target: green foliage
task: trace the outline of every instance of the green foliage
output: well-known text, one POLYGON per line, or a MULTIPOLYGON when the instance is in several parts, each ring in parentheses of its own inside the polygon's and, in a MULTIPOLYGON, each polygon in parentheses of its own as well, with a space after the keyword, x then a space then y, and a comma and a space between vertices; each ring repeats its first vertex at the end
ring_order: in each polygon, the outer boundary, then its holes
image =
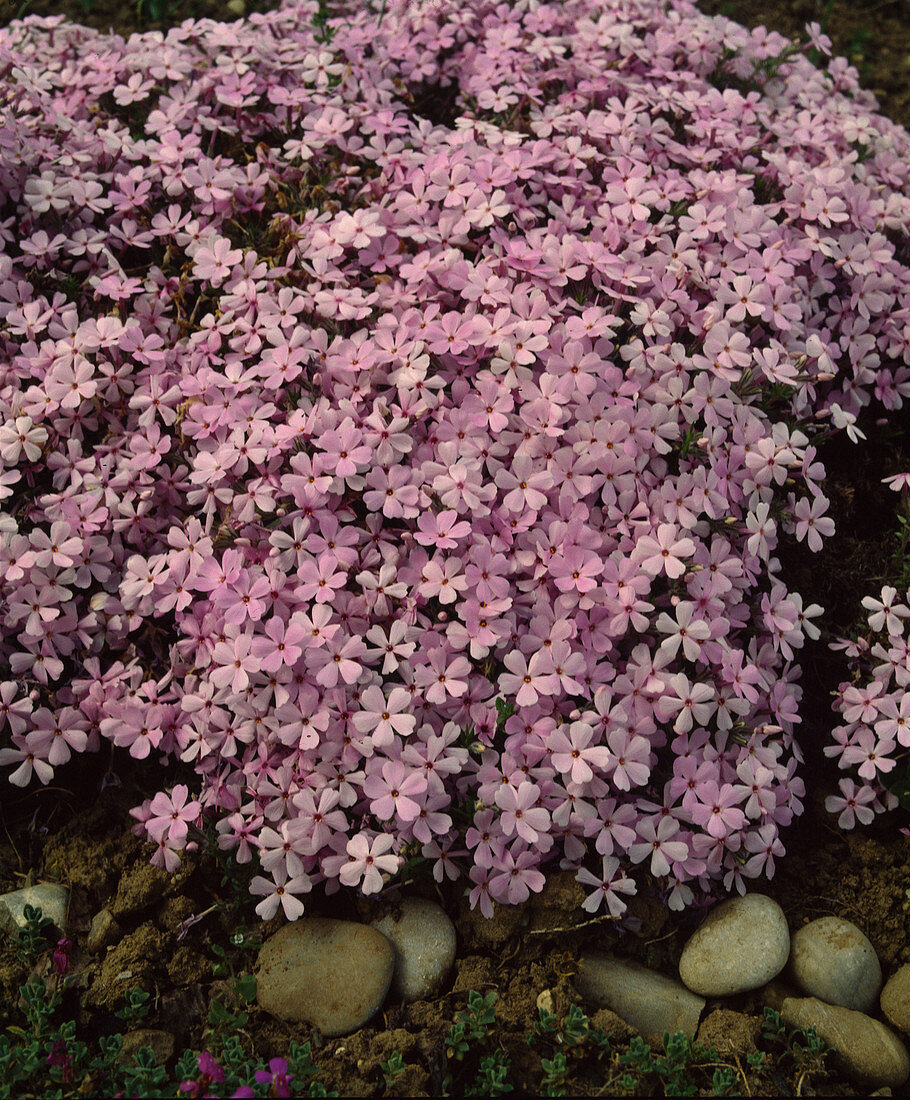
POLYGON ((335 1092, 328 1092, 322 1084, 316 1078, 319 1072, 318 1068, 313 1062, 311 1056, 311 1046, 309 1042, 300 1044, 296 1041, 291 1041, 286 1059, 290 1072, 294 1075, 294 1086, 296 1095, 303 1095, 311 1097, 334 1097, 339 1095, 335 1092))
MULTIPOLYGON (((698 1080, 693 1071, 707 1068, 719 1061, 715 1048, 707 1048, 695 1042, 682 1032, 673 1033, 665 1032, 663 1038, 663 1055, 654 1054, 646 1042, 637 1035, 630 1042, 628 1050, 619 1056, 619 1065, 627 1067, 634 1072, 623 1079, 627 1083, 630 1077, 634 1085, 636 1075, 647 1082, 655 1079, 664 1096, 693 1096, 699 1094, 700 1088, 698 1080)), ((727 1091, 732 1083, 726 1073, 719 1076, 716 1071, 712 1077, 716 1095, 730 1095, 729 1091, 716 1092, 719 1083, 727 1091)))
POLYGON ((132 989, 127 993, 125 1005, 116 1011, 115 1015, 125 1023, 134 1023, 148 1015, 149 1009, 148 1002, 150 998, 150 994, 139 989, 132 989))
POLYGON ((485 995, 473 990, 469 994, 467 1011, 456 1013, 455 1021, 445 1040, 448 1056, 461 1061, 473 1043, 485 1043, 495 1024, 495 1002, 498 995, 493 991, 485 995))
POLYGON ((396 1079, 405 1071, 405 1065, 402 1056, 398 1051, 394 1051, 386 1061, 380 1063, 380 1069, 383 1075, 384 1082, 386 1087, 391 1087, 396 1079))
POLYGON ((54 926, 51 918, 43 916, 40 908, 25 904, 23 912, 26 922, 24 927, 17 930, 14 937, 14 950, 20 962, 26 965, 32 965, 43 952, 50 946, 49 939, 54 926))
POLYGON ((540 1091, 543 1096, 553 1097, 565 1095, 565 1087, 568 1070, 568 1063, 564 1053, 556 1051, 551 1059, 541 1058, 541 1064, 543 1075, 540 1091))
POLYGON ((496 1050, 491 1054, 481 1058, 479 1068, 473 1084, 466 1090, 465 1095, 482 1097, 491 1096, 499 1096, 513 1091, 513 1086, 507 1082, 506 1078, 509 1070, 509 1060, 504 1051, 496 1050))
POLYGON ((771 1049, 770 1053, 778 1070, 790 1070, 800 1079, 823 1070, 826 1056, 829 1049, 813 1027, 803 1029, 797 1028, 788 1028, 784 1025, 778 1012, 765 1005, 763 1012, 762 1038, 771 1049))

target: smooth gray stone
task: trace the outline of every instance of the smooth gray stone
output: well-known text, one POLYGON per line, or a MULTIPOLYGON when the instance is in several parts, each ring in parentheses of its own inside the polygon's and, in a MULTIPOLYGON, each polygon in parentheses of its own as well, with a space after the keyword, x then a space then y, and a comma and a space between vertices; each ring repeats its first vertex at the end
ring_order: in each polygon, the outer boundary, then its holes
POLYGON ((787 922, 781 907, 772 899, 762 894, 749 893, 723 901, 709 915, 684 946, 679 965, 680 978, 689 989, 703 996, 724 996, 757 989, 769 982, 785 967, 790 951, 790 940, 787 922))
POLYGON ((429 998, 435 994, 454 962, 456 951, 456 933, 454 924, 438 904, 428 899, 414 897, 402 899, 398 910, 372 922, 371 926, 387 937, 395 949, 395 969, 392 985, 393 993, 406 1002, 429 998))
POLYGON ((910 1075, 910 1057, 902 1041, 885 1025, 863 1013, 840 1006, 827 1004, 814 997, 804 998, 786 998, 781 1009, 781 1020, 789 1027, 814 1027, 822 1040, 836 1052, 845 1072, 861 1085, 870 1089, 902 1087, 910 1075))
POLYGON ((0 896, 0 930, 12 933, 19 929, 25 928, 27 924, 24 913, 25 906, 29 905, 41 909, 42 915, 52 919, 56 928, 62 933, 65 929, 69 892, 66 887, 53 883, 39 883, 0 896))
POLYGON ((867 1013, 876 1005, 882 982, 881 968, 872 944, 856 925, 837 916, 825 916, 805 925, 793 934, 787 973, 801 991, 828 1003, 867 1013))
POLYGON ((892 1025, 906 1034, 910 1034, 910 962, 901 966, 892 976, 885 985, 880 995, 880 1006, 883 1013, 892 1025))
POLYGON ((302 918, 281 928, 260 949, 255 972, 258 1003, 263 1009, 288 1022, 306 1022, 315 1027, 326 1037, 345 1035, 364 1025, 379 1009, 387 994, 394 971, 394 948, 387 938, 368 925, 324 918, 302 918))
POLYGON ((589 954, 581 957, 576 983, 580 995, 591 1005, 612 1010, 646 1038, 662 1038, 664 1032, 682 1031, 691 1038, 695 1036, 706 1001, 675 980, 635 963, 606 955, 589 954))

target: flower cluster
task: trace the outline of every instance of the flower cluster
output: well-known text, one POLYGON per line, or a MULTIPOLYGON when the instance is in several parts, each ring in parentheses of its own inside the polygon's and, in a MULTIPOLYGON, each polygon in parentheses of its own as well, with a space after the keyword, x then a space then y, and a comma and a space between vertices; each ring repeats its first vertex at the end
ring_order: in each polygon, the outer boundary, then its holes
MULTIPOLYGON (((896 808, 899 799, 882 783, 899 762, 908 758, 910 747, 910 639, 906 636, 910 610, 893 586, 882 587, 879 598, 868 596, 862 599, 870 630, 870 639, 842 640, 832 644, 832 648, 845 650, 856 674, 853 680, 839 684, 833 708, 844 720, 832 733, 832 744, 824 748, 825 755, 837 759, 839 768, 853 771, 860 782, 848 777, 839 780, 840 795, 826 798, 826 810, 838 814, 838 825, 849 830, 857 823, 869 824, 878 813, 896 808)), ((903 597, 910 602, 910 591, 903 597)))
POLYGON ((783 538, 818 549, 832 532, 817 446, 833 430, 860 439, 855 417, 873 399, 894 410, 910 392, 910 143, 838 59, 820 71, 782 37, 651 0, 388 5, 382 17, 361 2, 320 29, 312 0, 225 26, 206 19, 124 39, 33 16, 0 31, 0 342, 0 668, 0 759, 20 786, 106 741, 137 760, 185 762, 199 783, 158 794, 133 812, 159 866, 174 869, 200 815, 216 817, 220 846, 260 865, 257 912, 298 917, 314 885, 377 892, 408 856, 430 860, 436 879, 461 877, 482 912, 540 891, 551 860, 595 888, 587 905, 621 914, 635 864, 651 873, 675 909, 715 883, 730 889, 773 869, 782 830, 801 809, 798 653, 821 610, 789 589, 776 552, 783 538))

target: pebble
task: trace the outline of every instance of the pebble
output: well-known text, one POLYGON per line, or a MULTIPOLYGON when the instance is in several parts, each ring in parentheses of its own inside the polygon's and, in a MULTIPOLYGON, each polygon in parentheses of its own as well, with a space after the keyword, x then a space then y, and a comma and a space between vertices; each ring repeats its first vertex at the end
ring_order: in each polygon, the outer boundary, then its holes
POLYGON ((788 975, 803 993, 831 1004, 866 1013, 875 1007, 882 982, 881 968, 872 944, 856 925, 837 916, 826 916, 804 925, 792 936, 788 975))
POLYGON ((705 1001, 677 981, 633 962, 606 955, 589 954, 581 958, 575 983, 581 996, 591 1005, 612 1010, 647 1039, 661 1040, 664 1032, 682 1031, 691 1038, 695 1037, 705 1001))
POLYGON ((704 996, 725 996, 756 989, 766 984, 785 967, 790 951, 790 936, 785 916, 779 905, 771 898, 756 892, 725 900, 713 910, 684 946, 679 965, 679 974, 684 984, 692 991, 704 996))
POLYGON ((427 999, 436 993, 454 962, 456 950, 456 933, 454 924, 438 904, 428 899, 413 897, 402 900, 398 908, 372 923, 372 927, 384 935, 392 944, 395 950, 395 969, 391 989, 395 996, 406 1002, 427 999))
POLYGON ((87 936, 85 946, 89 953, 96 954, 119 939, 122 933, 118 923, 107 908, 101 910, 93 917, 90 929, 87 936))
POLYGON ((870 1089, 902 1087, 910 1075, 910 1057, 902 1041, 885 1025, 863 1013, 836 1005, 830 1005, 814 997, 802 998, 786 998, 781 1009, 781 1019, 786 1026, 799 1028, 814 1027, 822 1040, 836 1052, 844 1069, 858 1084, 870 1089))
POLYGON ((880 1004, 882 1012, 892 1025, 905 1033, 910 1035, 910 962, 900 967, 885 985, 881 993, 880 1004))
POLYGON ((69 893, 66 887, 53 883, 39 883, 0 896, 0 930, 11 933, 28 925, 23 911, 26 905, 41 909, 42 915, 52 919, 56 928, 61 932, 65 930, 65 925, 69 893))
POLYGON ((288 1022, 305 1022, 316 1028, 327 1038, 349 1034, 365 1024, 379 1010, 393 978, 395 952, 391 942, 376 929, 360 923, 314 917, 300 919, 281 928, 260 949, 255 970, 258 1003, 263 1009, 288 1022))

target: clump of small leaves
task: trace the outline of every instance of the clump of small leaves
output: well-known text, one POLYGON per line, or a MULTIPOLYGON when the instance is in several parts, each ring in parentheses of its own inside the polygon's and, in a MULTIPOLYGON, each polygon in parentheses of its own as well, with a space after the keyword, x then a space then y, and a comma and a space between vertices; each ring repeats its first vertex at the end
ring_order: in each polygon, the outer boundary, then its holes
POLYGON ((25 904, 23 912, 26 923, 24 927, 18 929, 13 937, 14 949, 19 962, 31 966, 48 947, 54 924, 52 918, 43 916, 41 908, 25 904))
POLYGON ((399 1051, 394 1051, 386 1061, 381 1062, 379 1067, 383 1075, 384 1085, 388 1088, 393 1086, 396 1080, 405 1070, 405 1064, 402 1056, 399 1051))
POLYGON ((826 1056, 829 1049, 813 1027, 803 1029, 787 1027, 782 1021, 779 1013, 766 1005, 763 1011, 762 1037, 764 1044, 770 1048, 769 1053, 779 1072, 791 1071, 796 1081, 796 1093, 800 1093, 806 1078, 824 1071, 826 1056))
MULTIPOLYGON (((461 1063, 479 1047, 486 1045, 492 1035, 496 1020, 496 991, 491 991, 485 995, 473 990, 469 992, 467 1010, 456 1013, 454 1022, 444 1040, 445 1057, 449 1063, 461 1063)), ((501 1063, 484 1059, 486 1070, 478 1069, 478 1074, 484 1073, 484 1080, 489 1081, 497 1077, 501 1063)), ((449 1070, 443 1077, 441 1092, 446 1096, 450 1095, 454 1075, 449 1070)), ((501 1087, 505 1077, 500 1082, 500 1091, 504 1091, 501 1087)), ((483 1091, 474 1094, 483 1095, 483 1091)))

